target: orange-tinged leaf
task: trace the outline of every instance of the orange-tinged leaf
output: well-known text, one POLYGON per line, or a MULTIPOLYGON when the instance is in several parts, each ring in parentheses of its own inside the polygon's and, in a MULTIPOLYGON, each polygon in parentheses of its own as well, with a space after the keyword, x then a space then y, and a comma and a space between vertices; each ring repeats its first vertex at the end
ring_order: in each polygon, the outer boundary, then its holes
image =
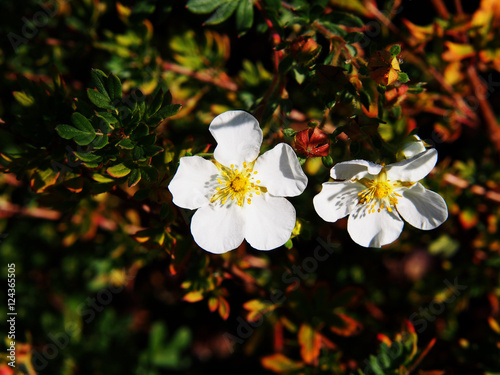
POLYGON ((476 52, 473 46, 468 44, 464 44, 454 43, 447 40, 444 44, 447 49, 442 55, 443 60, 448 61, 458 61, 474 56, 476 52))
POLYGON ((460 212, 459 216, 459 220, 461 224, 464 229, 470 229, 474 227, 478 224, 479 220, 479 216, 478 212, 470 208, 465 208, 460 212))
POLYGON ((320 353, 321 345, 321 337, 310 325, 303 323, 300 328, 298 335, 298 340, 301 347, 301 355, 305 363, 310 364, 317 364, 317 359, 320 353))
POLYGON ((213 312, 216 310, 219 304, 219 302, 218 298, 214 297, 210 297, 208 301, 208 306, 210 311, 213 312))
POLYGON ((263 367, 269 370, 279 373, 287 372, 302 369, 303 367, 303 363, 294 361, 290 359, 282 354, 277 353, 263 358, 262 357, 261 362, 263 367))
POLYGON ((377 336, 377 340, 384 342, 389 348, 392 344, 392 342, 389 337, 381 333, 378 333, 377 336))
POLYGON ((229 304, 225 298, 220 296, 218 299, 219 303, 219 309, 218 309, 220 317, 225 320, 229 317, 230 310, 230 308, 229 304))
POLYGON ((190 291, 192 292, 188 292, 182 299, 188 302, 197 302, 203 299, 203 295, 201 291, 190 291))
POLYGON ((60 173, 53 170, 51 168, 42 171, 36 170, 32 175, 30 183, 32 190, 36 193, 41 193, 47 188, 51 186, 55 185, 60 173))
POLYGON ((339 335, 344 336, 350 336, 358 334, 362 328, 362 324, 354 319, 342 313, 336 315, 342 320, 344 325, 342 327, 332 326, 330 327, 331 331, 339 335))
POLYGON ((496 333, 500 334, 500 325, 491 315, 488 319, 488 322, 490 326, 496 333))
POLYGON ((265 314, 275 309, 277 305, 273 305, 270 301, 263 301, 258 299, 254 299, 246 302, 243 306, 245 309, 249 311, 246 318, 249 322, 253 322, 259 320, 260 316, 265 314))
POLYGON ((419 370, 418 375, 444 375, 445 373, 444 371, 438 370, 430 370, 426 371, 422 370, 419 370))

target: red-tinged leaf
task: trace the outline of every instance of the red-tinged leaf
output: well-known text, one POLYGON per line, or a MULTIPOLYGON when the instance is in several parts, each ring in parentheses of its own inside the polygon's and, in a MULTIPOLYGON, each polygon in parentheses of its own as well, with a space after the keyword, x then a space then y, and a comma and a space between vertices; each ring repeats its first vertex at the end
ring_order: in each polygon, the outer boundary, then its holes
POLYGON ((479 216, 478 212, 472 209, 468 208, 466 208, 461 211, 459 215, 459 220, 463 228, 467 230, 473 228, 478 224, 479 220, 479 216))
POLYGON ((292 360, 280 353, 277 353, 272 355, 265 357, 261 359, 262 366, 267 369, 279 373, 288 372, 302 369, 304 365, 302 362, 297 362, 292 360))
POLYGON ((213 312, 217 309, 219 305, 219 301, 218 298, 214 297, 210 297, 208 301, 208 306, 210 311, 213 312))
POLYGON ((493 331, 494 331, 499 334, 500 334, 500 326, 499 322, 492 317, 491 315, 488 319, 488 322, 493 331))
POLYGON ((351 305, 355 303, 362 296, 363 292, 362 288, 354 287, 348 287, 339 291, 339 292, 332 296, 330 306, 335 307, 346 307, 351 305))
POLYGON ((35 193, 39 193, 43 192, 47 188, 51 186, 55 185, 59 176, 60 172, 57 172, 50 168, 42 171, 36 170, 33 174, 31 178, 30 184, 32 189, 35 193))
POLYGON ((444 375, 445 373, 445 371, 437 370, 430 370, 426 371, 422 370, 419 370, 418 375, 444 375))
POLYGON ((412 334, 415 334, 415 329, 412 323, 407 319, 404 320, 404 321, 406 328, 407 331, 412 334))
POLYGON ((341 319, 343 323, 341 326, 330 326, 331 331, 339 335, 344 336, 350 336, 354 335, 359 334, 362 328, 362 324, 354 319, 344 314, 341 313, 336 316, 341 319))
POLYGON ((381 333, 378 333, 377 336, 377 340, 384 343, 389 347, 392 345, 392 342, 389 337, 381 333))
POLYGON ((190 291, 192 292, 188 292, 183 298, 183 300, 193 303, 193 302, 197 302, 203 299, 203 295, 201 291, 190 291))
POLYGON ((63 181, 64 186, 69 190, 75 193, 80 193, 83 189, 83 178, 81 175, 71 174, 63 181))
POLYGON ((473 56, 477 53, 473 45, 465 44, 454 43, 449 41, 445 41, 444 44, 447 49, 442 55, 442 59, 446 61, 459 61, 473 56))
POLYGON ((219 314, 223 320, 227 320, 227 319, 229 316, 230 312, 230 308, 229 304, 225 298, 221 297, 218 298, 219 302, 219 305, 218 310, 219 314))
POLYGON ((312 327, 307 324, 302 324, 299 330, 298 336, 298 340, 301 347, 301 355, 305 363, 310 364, 317 364, 317 359, 320 353, 321 345, 321 337, 312 327))
POLYGON ((337 350, 338 348, 338 346, 333 342, 324 336, 318 333, 318 334, 321 338, 321 344, 322 346, 327 348, 330 350, 337 350))
POLYGON ((257 321, 260 317, 260 316, 265 314, 275 309, 277 307, 268 301, 263 301, 258 299, 254 299, 246 302, 243 306, 245 309, 249 311, 247 315, 247 321, 252 322, 257 321))

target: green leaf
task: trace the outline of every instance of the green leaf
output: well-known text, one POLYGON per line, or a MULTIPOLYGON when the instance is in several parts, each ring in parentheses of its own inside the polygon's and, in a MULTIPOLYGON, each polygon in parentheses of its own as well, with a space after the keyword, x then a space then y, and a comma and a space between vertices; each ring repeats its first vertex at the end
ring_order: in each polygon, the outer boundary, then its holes
POLYGON ((246 0, 240 0, 236 12, 236 26, 238 31, 240 32, 239 35, 243 35, 246 30, 250 29, 253 23, 254 14, 253 5, 252 1, 246 0))
POLYGON ((144 155, 147 157, 152 157, 163 151, 163 148, 155 145, 149 145, 144 147, 143 146, 144 151, 144 155))
POLYGON ((410 80, 407 74, 403 72, 399 72, 398 75, 398 79, 401 83, 405 83, 409 81, 410 80))
POLYGON ((107 82, 107 86, 110 98, 112 101, 117 100, 122 98, 122 84, 120 80, 116 75, 112 74, 109 75, 107 82))
POLYGON ((345 41, 352 44, 355 43, 362 41, 364 37, 364 34, 360 32, 350 32, 352 33, 348 33, 344 38, 345 41))
POLYGON ((186 5, 187 9, 194 13, 209 13, 213 11, 227 0, 189 0, 186 5))
POLYGON ((102 135, 98 135, 94 140, 92 143, 92 147, 96 149, 101 149, 107 145, 109 142, 107 133, 102 135))
POLYGON ((22 105, 26 107, 28 107, 34 104, 35 103, 34 98, 30 95, 29 95, 24 92, 14 91, 13 94, 14 98, 22 105))
POLYGON ((75 111, 71 119, 75 127, 65 124, 57 126, 56 130, 61 137, 65 139, 73 139, 77 144, 82 145, 87 145, 93 141, 96 135, 95 131, 93 127, 86 117, 79 113, 75 111))
POLYGON ((149 133, 149 129, 147 125, 143 124, 139 124, 132 132, 130 136, 130 139, 134 141, 136 141, 141 138, 147 136, 149 133))
POLYGON ((115 165, 107 169, 107 173, 113 177, 118 178, 123 177, 127 175, 131 172, 131 169, 126 166, 122 163, 115 165))
POLYGON ((393 57, 399 55, 401 52, 401 46, 399 44, 395 44, 390 48, 390 52, 393 57))
POLYGON ((110 178, 97 173, 96 173, 92 175, 92 177, 96 182, 105 183, 115 182, 116 181, 110 178))
POLYGON ((144 156, 144 151, 142 147, 138 146, 136 146, 133 150, 133 157, 135 160, 139 160, 143 158, 144 156))
POLYGON ((287 137, 294 137, 297 133, 298 132, 290 128, 286 128, 282 130, 283 134, 287 137))
POLYGON ((148 182, 156 182, 158 178, 158 171, 152 166, 145 166, 147 167, 142 167, 141 170, 143 179, 148 182))
POLYGON ((161 107, 163 100, 163 90, 159 89, 154 95, 152 100, 149 104, 147 108, 147 113, 149 117, 153 116, 161 107))
POLYGON ((141 170, 138 168, 134 168, 136 169, 132 169, 128 180, 128 186, 131 187, 136 185, 141 179, 141 170))
POLYGON ((128 138, 126 138, 121 140, 115 145, 123 149, 127 149, 130 150, 134 148, 134 143, 128 138))
POLYGON ((109 100, 110 98, 106 89, 104 85, 104 82, 106 82, 107 78, 106 74, 100 70, 98 69, 92 69, 91 74, 91 83, 98 91, 100 93, 104 96, 109 100))
POLYGON ((370 366, 373 371, 376 375, 385 375, 378 361, 377 357, 376 357, 372 355, 370 357, 370 366))
POLYGON ((179 104, 172 104, 167 106, 160 109, 155 115, 155 117, 159 117, 160 119, 164 119, 168 117, 172 116, 178 113, 182 106, 179 104))
POLYGON ((97 155, 91 152, 74 152, 77 158, 84 162, 98 162, 102 161, 102 156, 97 155))
POLYGON ((95 113, 97 117, 104 119, 108 124, 114 124, 118 122, 118 120, 113 114, 113 113, 101 111, 95 113))
POLYGON ((221 23, 228 19, 236 9, 238 5, 238 0, 226 0, 226 2, 216 9, 214 13, 206 20, 204 24, 209 25, 213 25, 221 23))
POLYGON ((94 89, 87 89, 87 93, 90 101, 95 105, 100 108, 107 109, 116 109, 110 103, 110 99, 108 95, 104 95, 98 91, 94 89))
POLYGON ((328 15, 334 23, 339 24, 341 24, 347 26, 360 27, 364 27, 364 24, 362 20, 358 17, 350 13, 343 12, 337 11, 333 11, 328 14, 328 15))

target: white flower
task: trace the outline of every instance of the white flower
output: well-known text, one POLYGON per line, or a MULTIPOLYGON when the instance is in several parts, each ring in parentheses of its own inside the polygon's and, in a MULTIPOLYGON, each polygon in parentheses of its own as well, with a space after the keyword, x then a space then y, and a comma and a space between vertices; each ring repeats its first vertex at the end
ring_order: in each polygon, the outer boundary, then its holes
POLYGON ((258 157, 263 136, 257 120, 249 113, 242 111, 228 111, 216 117, 211 123, 209 129, 217 143, 214 153, 214 161, 210 161, 198 156, 182 157, 177 172, 168 187, 173 196, 173 203, 180 207, 188 209, 198 209, 191 220, 191 231, 197 244, 204 249, 213 253, 223 253, 238 247, 245 239, 253 248, 261 250, 271 250, 284 244, 290 237, 296 221, 296 213, 292 204, 285 197, 301 195, 307 184, 307 179, 293 150, 289 145, 281 143, 258 157))
POLYGON ((426 149, 425 143, 421 139, 418 135, 413 135, 409 137, 401 149, 402 159, 405 158, 407 159, 419 154, 425 151, 426 149))
POLYGON ((403 219, 416 228, 426 230, 434 229, 443 223, 448 217, 448 211, 444 199, 439 195, 425 188, 418 181, 425 177, 433 168, 437 160, 437 151, 432 148, 409 159, 396 163, 384 166, 363 160, 353 160, 336 164, 331 170, 331 177, 335 180, 345 180, 324 183, 322 190, 313 200, 314 206, 320 217, 329 222, 334 222, 348 215, 348 231, 352 239, 361 246, 368 247, 380 247, 396 240, 402 231, 404 224, 403 219))

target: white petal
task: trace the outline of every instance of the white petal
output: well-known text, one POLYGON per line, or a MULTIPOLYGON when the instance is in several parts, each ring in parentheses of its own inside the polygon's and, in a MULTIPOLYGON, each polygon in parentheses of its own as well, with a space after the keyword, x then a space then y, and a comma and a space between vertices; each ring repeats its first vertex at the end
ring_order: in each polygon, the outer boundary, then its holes
POLYGON ((302 169, 295 153, 289 145, 284 143, 280 143, 270 150, 261 155, 256 161, 253 169, 258 172, 253 179, 261 181, 260 185, 266 187, 269 193, 276 196, 297 196, 303 192, 307 184, 308 180, 302 169))
POLYGON ((288 241, 295 226, 296 214, 294 207, 287 199, 280 197, 274 197, 268 194, 262 194, 264 195, 252 197, 251 204, 245 204, 245 238, 252 247, 259 250, 272 250, 284 244, 288 241))
POLYGON ((253 162, 259 154, 263 136, 257 119, 246 111, 228 111, 221 114, 214 118, 209 127, 209 129, 218 144, 214 152, 214 158, 223 165, 229 167, 231 164, 240 165, 244 162, 253 162))
POLYGON ((195 241, 201 248, 212 253, 220 254, 237 248, 243 242, 244 236, 244 221, 241 207, 234 205, 209 205, 202 207, 196 211, 192 218, 191 225, 191 231, 195 241))
POLYGON ((364 190, 364 186, 355 182, 347 181, 345 182, 327 182, 322 184, 322 191, 313 198, 313 202, 315 210, 322 219, 329 222, 334 222, 348 215, 354 208, 359 201, 358 193, 364 190))
POLYGON ((404 156, 407 159, 419 154, 425 151, 427 149, 426 148, 423 141, 422 141, 418 135, 413 135, 407 143, 403 145, 401 152, 404 156))
POLYGON ((330 174, 333 179, 343 180, 356 179, 360 179, 364 177, 368 174, 375 175, 379 174, 382 169, 381 165, 369 161, 363 160, 353 160, 349 161, 338 163, 332 168, 330 174))
POLYGON ((198 156, 181 157, 178 169, 168 187, 173 197, 173 203, 180 207, 188 209, 195 209, 209 203, 215 189, 214 184, 219 174, 217 167, 211 162, 198 156))
POLYGON ((432 191, 425 189, 419 182, 410 188, 403 191, 402 196, 398 200, 397 209, 402 218, 410 224, 418 229, 427 230, 434 229, 443 223, 448 218, 448 211, 447 206, 443 198, 438 194, 432 191))
POLYGON ((390 213, 387 209, 383 209, 379 212, 368 213, 367 204, 357 206, 353 212, 349 216, 347 229, 352 239, 361 246, 368 247, 379 247, 393 242, 398 238, 402 231, 404 223, 395 210, 390 213))
POLYGON ((387 177, 389 180, 393 180, 417 182, 429 174, 435 165, 438 157, 436 149, 429 149, 409 159, 407 159, 397 163, 391 164, 386 167, 387 177))

